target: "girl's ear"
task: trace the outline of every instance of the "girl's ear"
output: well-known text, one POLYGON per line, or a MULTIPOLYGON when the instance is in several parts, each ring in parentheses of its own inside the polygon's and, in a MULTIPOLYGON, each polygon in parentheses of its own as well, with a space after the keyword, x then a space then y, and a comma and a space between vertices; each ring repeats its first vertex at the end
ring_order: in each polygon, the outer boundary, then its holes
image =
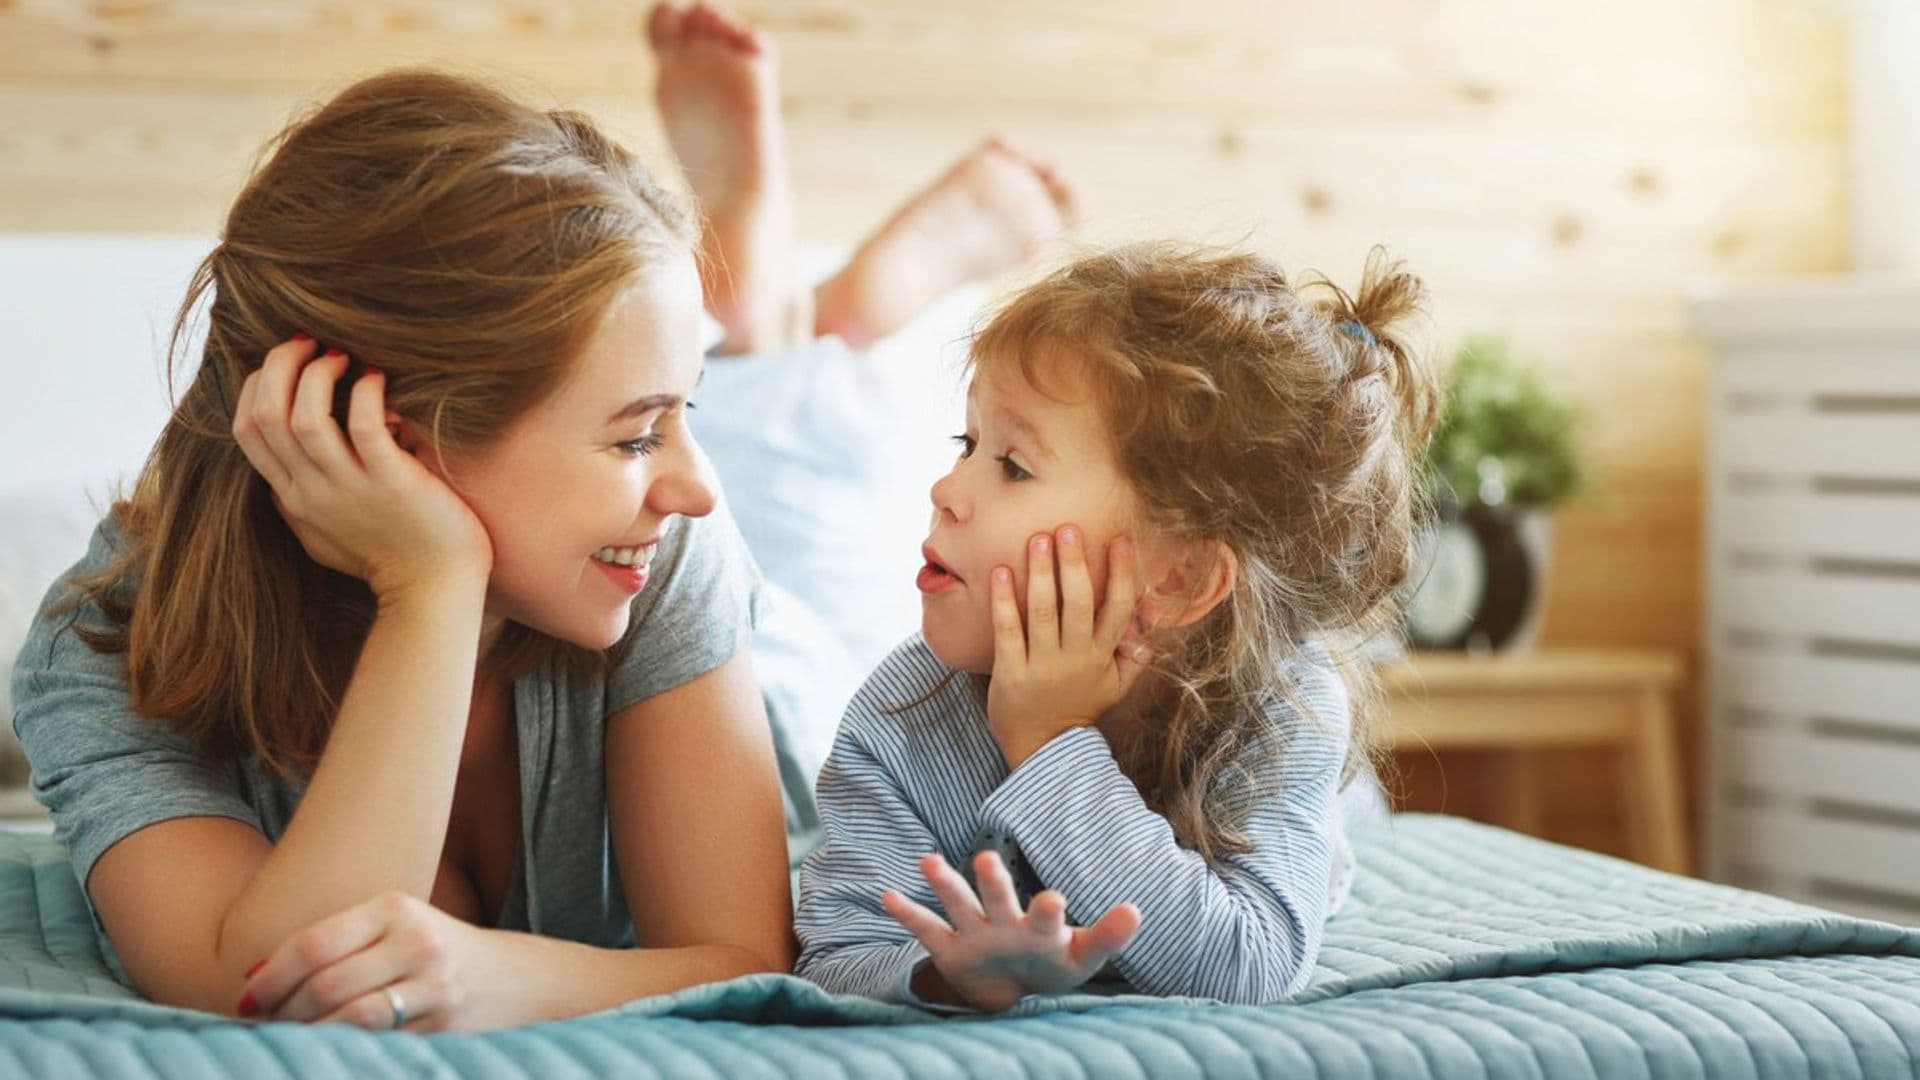
POLYGON ((1193 624, 1208 615, 1230 594, 1237 579, 1237 556, 1223 541, 1209 540, 1181 544, 1160 568, 1147 566, 1149 586, 1140 603, 1142 622, 1149 627, 1176 628, 1193 624))

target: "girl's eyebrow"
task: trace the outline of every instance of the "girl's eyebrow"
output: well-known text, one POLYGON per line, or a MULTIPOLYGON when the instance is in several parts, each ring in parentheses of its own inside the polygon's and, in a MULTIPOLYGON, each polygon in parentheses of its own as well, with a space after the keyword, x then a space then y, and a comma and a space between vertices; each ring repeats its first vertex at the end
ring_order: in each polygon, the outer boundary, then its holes
POLYGON ((1052 459, 1057 459, 1038 427, 1022 415, 1004 406, 996 406, 995 410, 1010 426, 1033 442, 1043 456, 1052 459))

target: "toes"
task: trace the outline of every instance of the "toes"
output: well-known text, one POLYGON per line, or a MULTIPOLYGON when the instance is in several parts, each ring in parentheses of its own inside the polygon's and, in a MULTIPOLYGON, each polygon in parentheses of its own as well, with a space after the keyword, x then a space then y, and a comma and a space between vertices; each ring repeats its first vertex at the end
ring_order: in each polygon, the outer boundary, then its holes
POLYGON ((1004 156, 1027 170, 1039 181, 1066 224, 1072 224, 1076 216, 1078 197, 1076 189, 1066 178, 1054 160, 1027 147, 1004 135, 994 134, 984 141, 978 152, 983 155, 997 155, 1004 156))
POLYGON ((648 14, 646 29, 648 40, 656 51, 667 49, 676 45, 684 32, 686 10, 670 0, 655 5, 648 14))
POLYGON ((1079 201, 1077 189, 1054 167, 1050 165, 1037 172, 1066 225, 1072 225, 1077 222, 1079 201))
POLYGON ((766 36, 716 5, 699 0, 687 13, 687 33, 716 41, 729 47, 752 54, 763 53, 771 42, 766 36))
POLYGON ((713 36, 718 33, 719 21, 718 13, 707 4, 696 2, 687 10, 685 18, 685 32, 690 37, 700 37, 713 36))

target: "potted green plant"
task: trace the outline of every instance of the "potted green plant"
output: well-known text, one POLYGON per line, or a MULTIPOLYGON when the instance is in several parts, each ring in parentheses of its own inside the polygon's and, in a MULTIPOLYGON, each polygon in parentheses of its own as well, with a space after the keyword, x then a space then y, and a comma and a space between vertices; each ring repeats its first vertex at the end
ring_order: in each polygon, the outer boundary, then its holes
POLYGON ((1578 405, 1537 366, 1519 362, 1503 338, 1479 335, 1461 345, 1447 373, 1444 413, 1426 456, 1425 477, 1433 511, 1431 527, 1424 530, 1407 610, 1409 638, 1422 647, 1483 649, 1528 648, 1538 636, 1551 548, 1551 510, 1581 492, 1587 479, 1577 444, 1582 418, 1578 405))

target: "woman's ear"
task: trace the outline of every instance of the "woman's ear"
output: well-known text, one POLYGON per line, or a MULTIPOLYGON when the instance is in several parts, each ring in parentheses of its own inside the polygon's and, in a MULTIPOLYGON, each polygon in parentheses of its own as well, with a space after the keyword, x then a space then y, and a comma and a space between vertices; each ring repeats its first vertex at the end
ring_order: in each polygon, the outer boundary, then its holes
POLYGON ((430 452, 430 441, 413 421, 393 411, 388 411, 385 418, 387 430, 401 450, 412 456, 438 477, 446 478, 446 470, 440 456, 430 452))
POLYGON ((1142 622, 1149 627, 1172 628, 1188 626, 1204 618, 1229 596, 1237 579, 1237 556, 1223 541, 1209 540, 1180 544, 1159 568, 1147 563, 1149 585, 1140 603, 1142 622))
POLYGON ((385 425, 389 434, 401 448, 411 454, 416 453, 418 437, 411 423, 396 412, 389 410, 385 416, 385 425))

